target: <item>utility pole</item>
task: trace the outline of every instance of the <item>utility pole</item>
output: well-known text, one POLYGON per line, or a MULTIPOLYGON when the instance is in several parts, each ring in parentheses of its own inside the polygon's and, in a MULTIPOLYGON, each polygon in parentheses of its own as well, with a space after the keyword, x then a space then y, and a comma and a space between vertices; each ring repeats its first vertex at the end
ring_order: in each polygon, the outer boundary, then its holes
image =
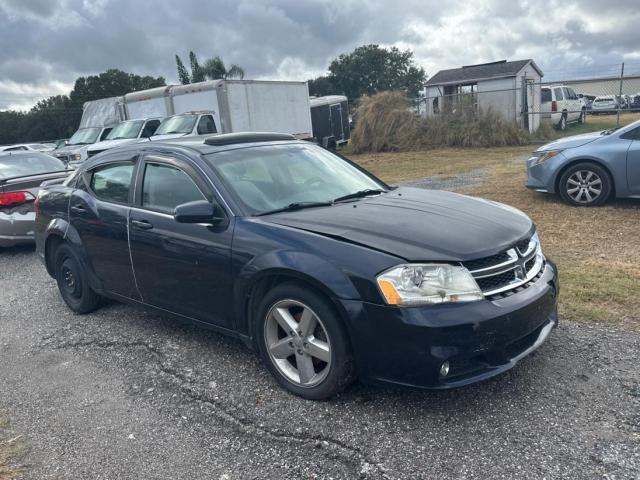
MULTIPOLYGON (((624 69, 624 61, 621 66, 621 71, 619 85, 619 98, 622 98, 623 83, 624 69)), ((617 114, 617 119, 616 126, 619 127, 620 125, 620 111, 621 107, 619 103, 615 102, 618 103, 617 114)))

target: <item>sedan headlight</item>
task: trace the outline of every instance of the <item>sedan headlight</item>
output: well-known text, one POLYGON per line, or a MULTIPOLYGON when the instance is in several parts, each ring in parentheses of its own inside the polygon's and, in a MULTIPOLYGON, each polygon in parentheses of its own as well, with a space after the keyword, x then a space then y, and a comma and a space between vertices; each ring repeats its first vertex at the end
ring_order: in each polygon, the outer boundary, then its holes
POLYGON ((544 162, 554 157, 563 152, 563 149, 557 149, 555 150, 551 150, 535 152, 534 153, 532 158, 535 159, 532 163, 532 165, 536 165, 544 162))
POLYGON ((80 161, 82 157, 81 154, 77 153, 75 154, 73 154, 72 157, 71 161, 80 161))
POLYGON ((461 266, 445 264, 408 264, 401 265, 383 273, 377 277, 377 283, 387 303, 393 305, 401 305, 405 306, 454 302, 462 302, 482 300, 484 296, 474 279, 467 269, 461 266))

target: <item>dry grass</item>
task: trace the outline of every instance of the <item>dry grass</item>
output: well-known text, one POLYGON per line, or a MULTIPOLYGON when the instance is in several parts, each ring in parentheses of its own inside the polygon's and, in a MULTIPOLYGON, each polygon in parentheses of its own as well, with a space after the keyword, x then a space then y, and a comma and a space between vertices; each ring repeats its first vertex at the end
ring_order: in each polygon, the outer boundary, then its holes
POLYGON ((10 425, 7 419, 0 416, 0 480, 14 480, 20 478, 23 472, 23 468, 17 463, 29 450, 29 444, 22 436, 18 435, 10 429, 10 425))
POLYGON ((422 119, 409 111, 407 101, 403 93, 389 91, 362 98, 357 109, 357 119, 356 126, 351 136, 351 147, 354 152, 408 151, 423 148, 452 147, 483 147, 517 145, 530 143, 530 136, 521 129, 513 122, 509 122, 496 112, 489 110, 462 109, 456 113, 446 113, 422 119))
POLYGON ((445 149, 391 154, 351 155, 352 159, 391 183, 435 175, 446 177, 479 168, 488 168, 488 175, 481 183, 467 188, 463 192, 510 204, 524 211, 536 222, 545 253, 558 264, 561 277, 561 313, 564 318, 580 321, 590 321, 622 325, 640 331, 640 272, 637 267, 640 263, 640 201, 614 201, 601 208, 574 208, 563 203, 556 197, 536 193, 524 188, 526 173, 524 161, 532 147, 486 149, 445 149))

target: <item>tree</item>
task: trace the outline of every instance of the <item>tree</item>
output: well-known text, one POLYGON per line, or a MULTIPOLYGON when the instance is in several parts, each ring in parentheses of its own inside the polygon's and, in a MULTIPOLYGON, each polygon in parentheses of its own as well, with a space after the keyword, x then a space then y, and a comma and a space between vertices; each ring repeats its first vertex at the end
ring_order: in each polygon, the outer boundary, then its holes
POLYGON ((199 64, 196 56, 194 52, 190 50, 189 56, 190 60, 191 72, 191 83, 200 82, 205 80, 205 73, 201 68, 199 64))
POLYGON ((329 95, 336 92, 336 88, 333 84, 332 80, 327 76, 320 76, 316 78, 308 80, 309 95, 314 96, 322 96, 329 95))
MULTIPOLYGON (((361 46, 347 54, 342 54, 331 62, 327 78, 334 89, 332 93, 343 93, 351 100, 355 100, 365 94, 369 95, 386 90, 402 90, 411 96, 416 96, 426 79, 426 74, 423 68, 415 65, 413 54, 410 50, 402 51, 395 47, 387 49, 375 44, 361 46)), ((320 77, 314 81, 318 87, 328 87, 327 83, 320 77)))
POLYGON ((0 112, 0 143, 18 143, 41 140, 50 140, 69 137, 78 128, 82 115, 84 102, 93 100, 123 95, 127 93, 166 85, 165 79, 161 77, 141 76, 129 73, 116 69, 111 69, 98 75, 85 77, 80 77, 75 81, 73 90, 68 95, 58 95, 49 97, 40 101, 28 112, 0 112))
POLYGON ((187 71, 180 57, 176 54, 176 63, 179 81, 183 84, 193 83, 203 81, 208 78, 212 80, 217 79, 240 79, 244 78, 245 73, 243 68, 234 64, 227 68, 222 59, 218 56, 208 59, 201 66, 195 53, 192 50, 189 54, 190 61, 191 75, 187 71))
POLYGON ((176 53, 176 60, 178 76, 180 83, 184 85, 189 84, 191 80, 190 81, 190 76, 187 70, 179 56, 176 53))

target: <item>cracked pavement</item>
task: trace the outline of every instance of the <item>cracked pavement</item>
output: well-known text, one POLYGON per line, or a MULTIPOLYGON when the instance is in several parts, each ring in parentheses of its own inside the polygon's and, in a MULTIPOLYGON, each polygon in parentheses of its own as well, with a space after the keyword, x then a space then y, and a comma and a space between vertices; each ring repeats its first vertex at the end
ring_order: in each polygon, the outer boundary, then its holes
POLYGON ((31 443, 25 479, 133 479, 188 478, 192 479, 411 478, 638 479, 640 472, 640 334, 563 322, 540 350, 511 371, 488 382, 455 391, 429 392, 375 388, 357 384, 329 402, 309 402, 288 394, 279 388, 255 355, 236 340, 138 308, 110 302, 94 313, 80 317, 69 312, 31 247, 0 252, 0 410, 31 443))

